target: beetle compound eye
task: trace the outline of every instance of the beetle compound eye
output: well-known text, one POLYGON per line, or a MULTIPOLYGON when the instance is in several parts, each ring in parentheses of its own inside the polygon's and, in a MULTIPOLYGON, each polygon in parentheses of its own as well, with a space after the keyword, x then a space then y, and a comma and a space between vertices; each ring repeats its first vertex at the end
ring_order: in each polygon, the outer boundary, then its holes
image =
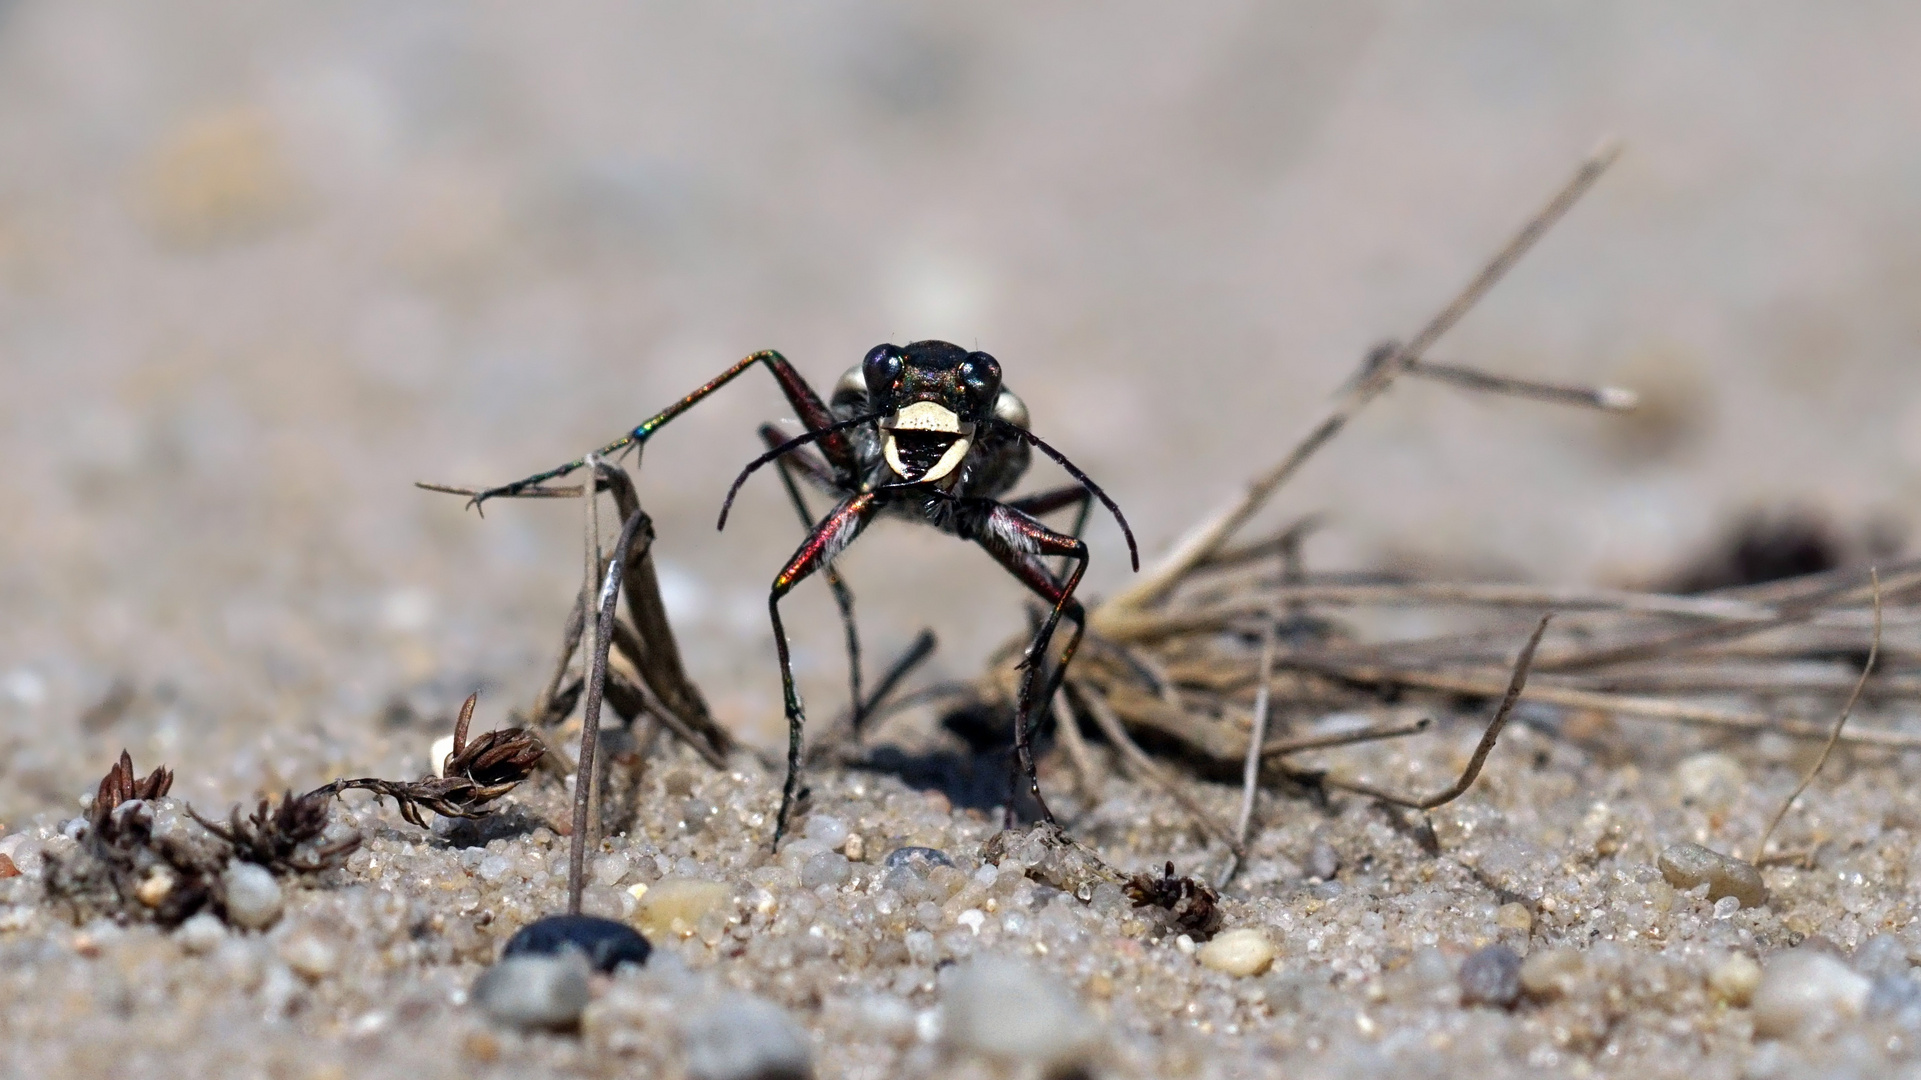
POLYGON ((903 354, 898 348, 890 344, 883 344, 870 351, 863 363, 863 374, 870 397, 878 397, 894 387, 898 382, 903 366, 903 354))
POLYGON ((1001 372, 998 362, 989 353, 975 352, 968 355, 959 368, 959 375, 969 396, 982 408, 990 407, 1000 390, 1001 372))

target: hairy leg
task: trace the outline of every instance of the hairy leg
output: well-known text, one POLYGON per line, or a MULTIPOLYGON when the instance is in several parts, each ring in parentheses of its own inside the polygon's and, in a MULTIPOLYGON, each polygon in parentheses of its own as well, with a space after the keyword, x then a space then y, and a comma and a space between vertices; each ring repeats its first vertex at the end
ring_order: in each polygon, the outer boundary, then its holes
MULTIPOLYGON (((851 592, 833 562, 829 561, 825 567, 825 576, 835 599, 843 626, 848 662, 852 724, 857 742, 865 722, 860 642, 854 611, 854 600, 851 592)), ((811 530, 817 525, 795 478, 795 472, 805 473, 816 482, 831 488, 833 477, 828 466, 805 451, 798 451, 777 462, 783 485, 804 527, 811 530)), ((770 450, 786 441, 782 432, 772 425, 763 425, 759 431, 770 450)))
POLYGON ((805 717, 792 669, 789 645, 779 611, 779 601, 801 581, 830 561, 857 536, 875 511, 878 496, 869 491, 844 500, 814 527, 782 571, 775 578, 769 595, 769 610, 782 678, 784 707, 789 726, 788 769, 777 819, 774 841, 776 847, 786 830, 797 790, 801 763, 801 740, 805 717))
POLYGON ((1050 701, 1084 634, 1085 610, 1073 595, 1090 558, 1085 543, 1074 536, 1054 531, 1024 513, 1007 505, 981 500, 980 512, 972 515, 969 536, 1033 592, 1053 605, 1026 652, 1016 709, 1015 734, 1016 766, 1048 823, 1055 820, 1040 791, 1031 748, 1032 730, 1038 703, 1050 701), (1045 664, 1053 634, 1064 615, 1073 623, 1074 630, 1050 677, 1044 694, 1037 693, 1037 682, 1045 664), (1042 561, 1044 556, 1065 556, 1072 569, 1063 577, 1056 577, 1042 561))
MULTIPOLYGON (((644 443, 662 427, 757 363, 767 367, 803 423, 813 432, 831 425, 833 417, 817 393, 780 353, 771 349, 747 355, 716 377, 590 456, 607 456, 644 443)), ((584 457, 511 483, 482 491, 472 498, 470 505, 479 505, 489 498, 514 496, 528 488, 566 475, 585 466, 588 458, 584 457)), ((837 468, 844 463, 851 468, 852 448, 845 435, 836 432, 819 440, 823 450, 837 468)))

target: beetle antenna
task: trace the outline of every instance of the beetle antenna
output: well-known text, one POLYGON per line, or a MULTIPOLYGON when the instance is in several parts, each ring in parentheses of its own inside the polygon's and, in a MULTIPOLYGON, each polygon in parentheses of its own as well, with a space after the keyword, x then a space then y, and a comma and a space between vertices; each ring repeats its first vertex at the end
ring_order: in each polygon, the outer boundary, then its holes
POLYGON ((1117 504, 1093 481, 1062 454, 1029 430, 996 417, 992 422, 998 427, 1012 433, 1024 441, 1037 448, 1056 462, 1076 481, 1103 503, 1114 517, 1123 533, 1129 550, 1133 571, 1138 572, 1140 568, 1137 544, 1128 524, 1117 504))
POLYGON ((833 433, 881 418, 886 414, 884 410, 864 414, 804 433, 759 456, 746 466, 733 483, 724 501, 717 524, 717 529, 724 529, 733 502, 738 492, 752 473, 768 463, 798 448, 833 433))

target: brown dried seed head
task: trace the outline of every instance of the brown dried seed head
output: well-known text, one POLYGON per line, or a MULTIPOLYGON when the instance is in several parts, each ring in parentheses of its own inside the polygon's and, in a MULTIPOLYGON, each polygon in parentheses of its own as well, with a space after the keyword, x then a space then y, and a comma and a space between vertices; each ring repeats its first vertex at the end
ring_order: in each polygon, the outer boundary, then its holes
POLYGON ((491 731, 482 735, 450 758, 446 772, 448 777, 466 777, 482 787, 491 787, 502 783, 517 784, 529 776, 545 752, 545 746, 536 735, 523 727, 491 731))
POLYGON ((91 805, 89 817, 97 822, 105 819, 118 806, 128 801, 157 799, 167 794, 173 781, 173 772, 165 767, 158 767, 144 779, 136 779, 133 763, 129 753, 123 749, 119 759, 101 780, 91 805))

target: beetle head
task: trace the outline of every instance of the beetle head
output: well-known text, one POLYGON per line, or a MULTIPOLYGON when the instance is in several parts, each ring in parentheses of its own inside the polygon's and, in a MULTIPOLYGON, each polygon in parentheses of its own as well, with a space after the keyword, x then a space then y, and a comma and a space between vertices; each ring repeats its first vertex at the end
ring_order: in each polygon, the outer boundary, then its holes
POLYGON ((989 353, 968 351, 947 342, 928 340, 899 347, 886 343, 868 352, 861 369, 869 408, 885 414, 879 422, 883 454, 889 467, 907 483, 937 482, 951 475, 968 453, 978 425, 994 419, 1003 397, 1000 365, 989 353))

